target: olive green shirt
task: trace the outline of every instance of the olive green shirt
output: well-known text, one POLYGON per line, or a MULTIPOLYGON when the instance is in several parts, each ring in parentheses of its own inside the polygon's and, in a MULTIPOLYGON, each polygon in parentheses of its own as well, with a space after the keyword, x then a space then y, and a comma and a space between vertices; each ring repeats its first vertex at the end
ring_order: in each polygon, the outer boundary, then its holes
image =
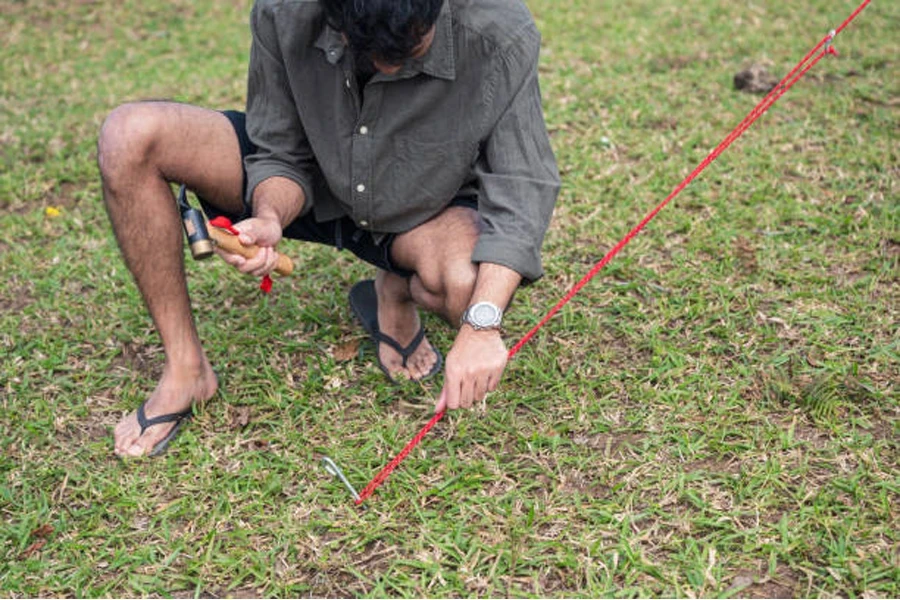
POLYGON ((349 216, 360 228, 372 231, 377 241, 385 234, 409 231, 439 213, 459 194, 476 195, 484 227, 472 256, 473 261, 507 265, 529 282, 542 276, 540 250, 559 189, 559 176, 543 117, 537 71, 540 37, 529 11, 520 0, 446 0, 438 19, 433 45, 422 58, 407 60, 396 75, 374 74, 361 93, 357 87, 352 54, 339 33, 327 25, 317 0, 257 0, 251 14, 252 41, 247 102, 247 131, 259 150, 246 158, 249 200, 262 180, 277 176, 294 180, 306 193, 304 212, 311 210, 318 222, 349 216))

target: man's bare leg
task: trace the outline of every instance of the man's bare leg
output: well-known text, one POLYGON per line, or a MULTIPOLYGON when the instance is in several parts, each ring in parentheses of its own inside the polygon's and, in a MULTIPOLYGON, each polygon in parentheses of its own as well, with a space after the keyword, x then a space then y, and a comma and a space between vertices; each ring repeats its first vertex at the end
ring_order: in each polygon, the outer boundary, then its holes
MULTIPOLYGON (((408 279, 381 270, 375 280, 379 301, 378 322, 381 330, 404 346, 411 342, 420 327, 417 306, 439 315, 456 327, 472 295, 478 268, 471 262, 471 255, 478 237, 480 225, 476 211, 462 207, 451 207, 436 217, 411 231, 396 237, 392 249, 392 259, 398 266, 416 272, 408 279)), ((437 359, 427 338, 410 357, 404 370, 401 356, 386 343, 379 346, 380 359, 393 377, 402 376, 418 379, 429 373, 437 359)))
MULTIPOLYGON (((183 231, 169 182, 182 182, 227 211, 241 212, 242 173, 238 143, 229 121, 218 112, 173 103, 149 102, 121 106, 111 113, 101 129, 98 145, 98 162, 102 178, 104 201, 125 261, 135 280, 161 338, 165 353, 163 374, 144 407, 147 418, 184 411, 194 402, 210 399, 217 391, 217 379, 201 346, 193 319, 184 272, 183 231)), ((134 411, 119 422, 115 430, 115 453, 121 456, 139 456, 147 453, 173 428, 171 422, 150 427, 142 434, 134 411)))

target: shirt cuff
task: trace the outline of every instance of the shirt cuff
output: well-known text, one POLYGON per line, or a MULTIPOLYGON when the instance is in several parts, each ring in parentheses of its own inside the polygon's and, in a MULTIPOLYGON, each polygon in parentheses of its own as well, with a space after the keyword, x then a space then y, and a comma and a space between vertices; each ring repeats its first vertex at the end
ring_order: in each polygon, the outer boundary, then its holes
POLYGON ((514 270, 523 278, 522 285, 529 285, 542 277, 544 273, 539 249, 522 243, 517 240, 505 238, 487 233, 483 233, 479 239, 472 254, 472 261, 476 263, 488 262, 498 264, 514 270))
POLYGON ((256 188, 264 181, 273 177, 282 177, 291 180, 302 188, 304 195, 304 204, 301 212, 298 217, 303 216, 310 212, 314 206, 315 200, 313 191, 314 187, 310 180, 295 171, 280 164, 264 164, 256 163, 252 172, 248 171, 247 175, 248 179, 247 183, 246 204, 252 208, 253 196, 256 188))

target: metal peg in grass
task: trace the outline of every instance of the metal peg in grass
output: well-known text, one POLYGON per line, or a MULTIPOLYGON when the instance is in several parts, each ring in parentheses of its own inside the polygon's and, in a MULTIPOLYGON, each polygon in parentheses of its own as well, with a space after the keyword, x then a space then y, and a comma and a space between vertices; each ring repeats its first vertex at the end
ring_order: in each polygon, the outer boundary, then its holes
POLYGON ((361 504, 361 498, 353 486, 345 476, 339 467, 335 464, 333 460, 326 456, 321 459, 321 463, 326 472, 338 478, 350 493, 357 504, 361 504))

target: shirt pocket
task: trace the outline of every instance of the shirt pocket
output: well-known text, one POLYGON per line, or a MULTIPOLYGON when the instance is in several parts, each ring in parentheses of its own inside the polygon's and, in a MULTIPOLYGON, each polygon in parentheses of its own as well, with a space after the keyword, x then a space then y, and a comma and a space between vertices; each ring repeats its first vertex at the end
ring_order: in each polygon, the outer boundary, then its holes
POLYGON ((477 142, 462 140, 434 141, 422 141, 417 139, 402 138, 395 140, 395 156, 391 171, 393 201, 404 208, 404 212, 429 212, 431 216, 452 200, 463 185, 472 178, 473 167, 477 154, 477 142))

